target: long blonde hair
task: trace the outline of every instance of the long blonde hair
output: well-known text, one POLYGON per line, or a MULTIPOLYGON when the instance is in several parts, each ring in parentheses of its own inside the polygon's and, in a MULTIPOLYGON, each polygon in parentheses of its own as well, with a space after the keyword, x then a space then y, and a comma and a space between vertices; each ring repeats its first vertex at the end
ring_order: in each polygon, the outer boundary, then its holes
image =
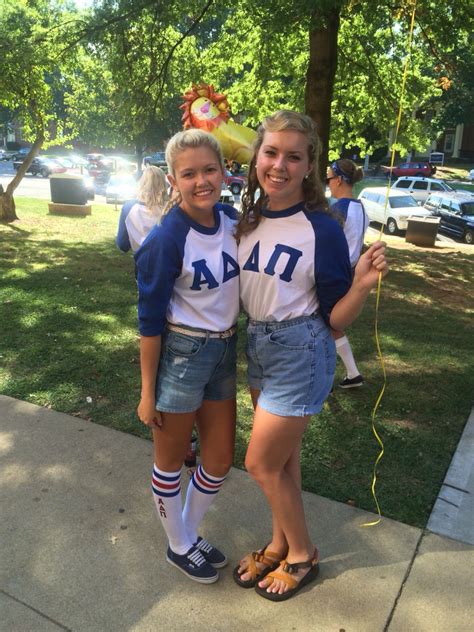
MULTIPOLYGON (((175 165, 178 155, 182 152, 188 149, 194 149, 202 147, 207 147, 213 151, 223 171, 224 169, 224 160, 221 148, 219 142, 210 134, 199 129, 192 128, 177 133, 169 140, 166 149, 165 156, 169 172, 175 178, 175 165)), ((168 203, 164 212, 166 212, 173 206, 180 204, 182 199, 179 191, 174 191, 171 199, 168 203)))
POLYGON ((162 169, 156 166, 148 166, 144 171, 139 181, 136 196, 139 201, 143 203, 146 208, 155 216, 159 219, 163 212, 165 206, 168 200, 167 187, 167 182, 165 174, 162 169))
POLYGON ((290 110, 280 110, 272 115, 265 118, 257 131, 257 138, 254 148, 254 154, 250 162, 247 188, 242 197, 242 218, 237 226, 236 238, 255 229, 260 222, 262 209, 267 205, 268 199, 257 178, 256 165, 256 157, 263 143, 265 132, 294 131, 302 132, 308 141, 308 157, 311 170, 302 183, 303 197, 308 211, 320 210, 328 212, 328 203, 324 192, 324 188, 319 175, 319 158, 321 151, 321 146, 314 122, 309 116, 290 110), (258 189, 259 197, 255 200, 258 189))

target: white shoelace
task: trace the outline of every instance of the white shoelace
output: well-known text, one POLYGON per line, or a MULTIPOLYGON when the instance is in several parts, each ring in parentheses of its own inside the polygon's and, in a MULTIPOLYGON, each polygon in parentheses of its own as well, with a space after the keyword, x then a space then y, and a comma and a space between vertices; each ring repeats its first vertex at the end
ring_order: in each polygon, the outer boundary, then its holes
POLYGON ((197 543, 197 548, 201 550, 205 553, 209 553, 211 552, 213 548, 211 544, 204 539, 202 539, 197 543))
POLYGON ((199 567, 206 562, 206 561, 201 552, 196 548, 192 553, 187 556, 187 557, 195 566, 199 567))

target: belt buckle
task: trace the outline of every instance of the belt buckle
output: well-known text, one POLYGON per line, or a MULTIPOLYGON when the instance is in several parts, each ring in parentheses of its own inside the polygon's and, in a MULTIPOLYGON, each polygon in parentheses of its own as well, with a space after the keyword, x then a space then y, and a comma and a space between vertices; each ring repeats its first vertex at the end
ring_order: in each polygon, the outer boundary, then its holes
POLYGON ((219 338, 222 339, 226 339, 232 336, 233 332, 233 328, 231 328, 227 330, 219 333, 219 338))

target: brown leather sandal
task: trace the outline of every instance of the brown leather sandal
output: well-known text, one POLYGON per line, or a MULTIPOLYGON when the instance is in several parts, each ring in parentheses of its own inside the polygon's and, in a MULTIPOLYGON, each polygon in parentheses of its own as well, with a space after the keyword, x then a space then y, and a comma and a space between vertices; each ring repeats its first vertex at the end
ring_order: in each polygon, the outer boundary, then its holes
POLYGON ((239 572, 240 564, 235 567, 233 571, 233 577, 235 582, 240 586, 244 588, 250 588, 255 586, 257 582, 264 578, 267 574, 279 566, 282 556, 274 552, 270 551, 265 547, 261 549, 253 552, 244 557, 243 563, 247 562, 247 568, 240 573, 239 572), (240 576, 245 573, 251 573, 251 578, 247 580, 242 580, 240 576), (265 565, 262 570, 257 567, 257 563, 265 565))
POLYGON ((304 562, 290 564, 285 560, 280 562, 279 568, 266 574, 267 579, 275 580, 280 580, 286 583, 289 589, 283 594, 267 592, 268 587, 262 588, 257 584, 255 587, 256 592, 264 598, 274 601, 283 601, 290 598, 294 595, 302 588, 316 578, 319 572, 319 554, 316 547, 312 558, 304 562), (292 576, 297 570, 308 568, 308 572, 299 580, 292 576))

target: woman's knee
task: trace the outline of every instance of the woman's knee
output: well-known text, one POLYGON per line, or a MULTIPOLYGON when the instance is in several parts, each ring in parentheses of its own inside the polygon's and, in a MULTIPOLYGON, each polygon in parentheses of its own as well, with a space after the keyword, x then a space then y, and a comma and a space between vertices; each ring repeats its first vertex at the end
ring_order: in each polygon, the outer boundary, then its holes
POLYGON ((261 487, 272 483, 272 481, 277 480, 280 473, 260 459, 255 458, 251 455, 247 454, 245 461, 245 466, 247 470, 252 477, 261 487))
POLYGON ((211 456, 207 458, 203 457, 201 461, 202 466, 206 473, 212 476, 217 477, 223 477, 227 475, 233 463, 233 454, 227 454, 223 455, 217 455, 211 456))

